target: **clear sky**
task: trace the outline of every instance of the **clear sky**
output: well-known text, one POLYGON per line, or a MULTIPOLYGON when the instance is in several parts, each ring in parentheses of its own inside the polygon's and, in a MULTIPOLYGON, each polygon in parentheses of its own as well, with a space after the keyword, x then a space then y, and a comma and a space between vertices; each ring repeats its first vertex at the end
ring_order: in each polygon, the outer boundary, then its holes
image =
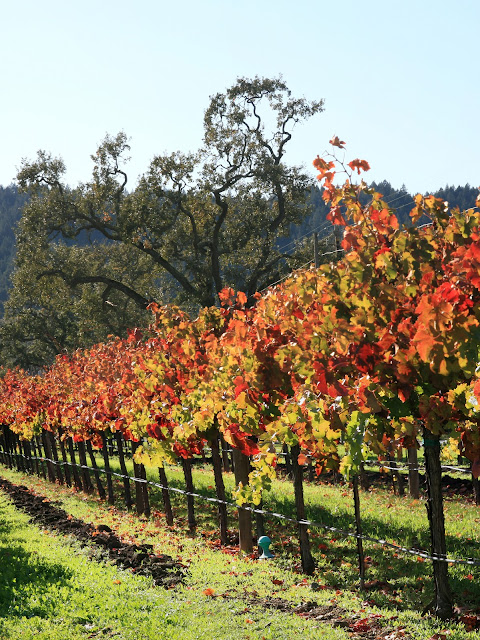
POLYGON ((168 0, 6 0, 1 11, 0 63, 1 67, 0 185, 12 182, 22 158, 34 158, 39 148, 65 159, 70 185, 91 178, 91 155, 106 133, 114 134, 123 129, 131 139, 130 186, 156 153, 196 150, 201 144, 203 114, 211 95, 233 85, 237 76, 282 76, 296 96, 325 100, 325 111, 297 130, 286 160, 311 166, 314 157, 329 148, 328 141, 334 133, 347 142, 347 160, 359 157, 371 163, 370 180, 388 179, 396 188, 404 183, 410 192, 427 192, 449 184, 480 186, 480 0, 296 0, 168 0))

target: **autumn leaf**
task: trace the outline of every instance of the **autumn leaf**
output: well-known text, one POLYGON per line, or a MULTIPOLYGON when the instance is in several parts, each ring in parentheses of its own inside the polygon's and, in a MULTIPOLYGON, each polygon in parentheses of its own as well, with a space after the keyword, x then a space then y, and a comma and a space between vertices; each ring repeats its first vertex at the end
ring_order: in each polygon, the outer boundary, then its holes
POLYGON ((358 174, 360 174, 361 170, 366 171, 370 170, 370 166, 368 162, 365 160, 355 159, 348 163, 348 166, 353 170, 357 170, 358 174))
POLYGON ((330 221, 335 225, 346 226, 346 222, 341 212, 340 207, 334 205, 330 210, 326 217, 330 221))
POLYGON ((339 148, 343 149, 345 144, 346 144, 345 141, 341 141, 338 136, 333 136, 331 140, 329 142, 330 144, 339 148))
POLYGON ((215 596, 215 590, 211 588, 207 588, 202 592, 204 596, 211 597, 215 596))
POLYGON ((238 305, 243 306, 247 303, 247 297, 245 293, 240 291, 240 292, 237 293, 237 298, 236 300, 238 305))
POLYGON ((302 453, 298 455, 298 464, 302 466, 306 464, 308 459, 306 455, 302 453))

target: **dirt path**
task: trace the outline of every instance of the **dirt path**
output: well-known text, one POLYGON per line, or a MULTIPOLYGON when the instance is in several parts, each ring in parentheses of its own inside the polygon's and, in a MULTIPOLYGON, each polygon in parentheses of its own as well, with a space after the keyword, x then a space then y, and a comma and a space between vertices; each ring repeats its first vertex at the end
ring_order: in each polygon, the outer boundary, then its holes
POLYGON ((55 503, 44 497, 33 494, 27 487, 15 485, 0 477, 0 488, 9 495, 16 507, 27 513, 35 524, 73 536, 85 545, 91 545, 97 551, 91 555, 100 560, 112 560, 120 567, 134 569, 136 573, 152 577, 156 586, 170 587, 182 581, 185 574, 185 567, 167 555, 154 555, 153 550, 153 545, 148 544, 136 545, 124 543, 107 525, 99 525, 95 527, 68 514, 55 503))

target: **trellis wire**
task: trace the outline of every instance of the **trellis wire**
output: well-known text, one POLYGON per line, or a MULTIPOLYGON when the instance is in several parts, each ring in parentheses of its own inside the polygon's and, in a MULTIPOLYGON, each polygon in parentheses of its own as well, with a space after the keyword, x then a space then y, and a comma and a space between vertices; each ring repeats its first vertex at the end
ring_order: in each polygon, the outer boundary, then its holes
POLYGON ((473 558, 449 558, 445 555, 430 554, 422 550, 406 547, 364 534, 359 535, 355 532, 342 529, 311 520, 297 520, 283 514, 247 506, 240 506, 234 503, 207 496, 193 492, 189 492, 175 487, 165 486, 159 483, 106 470, 99 467, 95 469, 86 465, 75 464, 67 461, 57 461, 47 458, 36 456, 27 457, 23 454, 17 454, 26 459, 49 462, 55 465, 70 466, 93 471, 97 471, 124 479, 128 479, 134 482, 148 485, 165 490, 211 502, 217 504, 222 504, 236 509, 240 508, 254 513, 272 517, 299 525, 305 525, 310 527, 319 528, 344 536, 371 542, 393 549, 397 552, 401 552, 428 560, 457 564, 480 566, 480 560, 473 558))

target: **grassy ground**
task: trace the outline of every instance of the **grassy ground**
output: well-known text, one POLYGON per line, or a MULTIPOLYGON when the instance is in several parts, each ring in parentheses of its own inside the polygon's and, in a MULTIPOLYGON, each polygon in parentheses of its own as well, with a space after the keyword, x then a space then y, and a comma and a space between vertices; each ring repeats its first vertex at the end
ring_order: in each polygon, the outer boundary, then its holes
MULTIPOLYGON (((263 563, 247 558, 239 558, 234 548, 218 551, 214 505, 197 503, 198 535, 194 539, 186 535, 185 498, 172 494, 177 526, 171 530, 164 526, 159 490, 152 490, 153 514, 148 521, 89 497, 23 474, 1 468, 1 475, 60 502, 67 511, 89 522, 108 524, 128 541, 153 543, 157 552, 171 554, 190 567, 186 585, 167 592, 150 588, 147 580, 126 572, 118 579, 118 569, 94 565, 81 553, 74 556, 60 539, 35 531, 35 542, 19 540, 20 531, 26 530, 24 516, 15 516, 23 525, 5 525, 0 534, 2 548, 23 548, 19 558, 36 559, 28 549, 40 549, 38 540, 47 540, 45 547, 50 556, 41 556, 47 583, 43 595, 32 595, 44 579, 22 582, 20 591, 9 581, 5 591, 13 593, 6 605, 2 600, 0 638, 33 637, 35 628, 41 621, 47 638, 61 638, 66 625, 70 625, 79 638, 100 636, 103 627, 118 638, 176 637, 181 638, 278 638, 311 637, 334 638, 347 637, 345 631, 322 626, 321 635, 316 622, 252 607, 252 600, 267 597, 279 597, 297 603, 314 600, 319 604, 335 604, 361 617, 376 613, 385 624, 418 638, 431 638, 433 634, 448 631, 449 637, 457 639, 480 637, 480 632, 467 632, 463 624, 445 624, 419 614, 432 597, 431 564, 392 552, 375 544, 366 543, 368 562, 367 581, 379 587, 362 593, 358 588, 355 542, 318 529, 311 529, 313 551, 319 566, 314 577, 306 579, 300 574, 295 529, 280 521, 268 517, 265 528, 274 543, 275 560, 263 563), (39 615, 32 604, 36 598, 45 604, 39 615), (175 621, 176 636, 171 631, 171 620, 175 621), (79 615, 85 622, 74 622, 79 615), (72 567, 69 562, 81 563, 72 567)), ((428 529, 424 502, 394 496, 387 491, 378 489, 361 495, 365 533, 405 545, 428 548, 428 529)), ((353 509, 351 492, 348 487, 305 483, 308 517, 342 528, 353 529, 353 509)), ((479 556, 479 508, 452 497, 445 504, 449 555, 461 557, 479 556)), ((470 608, 480 603, 480 569, 454 564, 450 570, 456 602, 470 608)), ((279 481, 265 497, 266 509, 293 515, 293 491, 290 483, 279 481)), ((212 477, 209 469, 194 469, 195 486, 199 493, 212 494, 212 477)), ((168 476, 170 484, 184 488, 180 469, 169 467, 168 476)), ((233 489, 233 479, 227 475, 228 490, 233 489)), ((235 526, 234 514, 231 510, 231 528, 235 526)))
MULTIPOLYGON (((149 580, 106 564, 99 564, 89 559, 86 551, 74 543, 28 524, 26 516, 17 512, 5 496, 0 496, 0 638, 5 639, 23 639, 56 640, 94 638, 109 638, 137 640, 167 638, 173 640, 267 638, 286 639, 296 637, 311 639, 319 637, 318 625, 297 616, 289 616, 275 612, 268 613, 257 607, 246 607, 245 603, 207 596, 197 589, 165 590, 152 587, 149 580)), ((321 636, 330 640, 346 638, 345 632, 326 627, 321 636)))

